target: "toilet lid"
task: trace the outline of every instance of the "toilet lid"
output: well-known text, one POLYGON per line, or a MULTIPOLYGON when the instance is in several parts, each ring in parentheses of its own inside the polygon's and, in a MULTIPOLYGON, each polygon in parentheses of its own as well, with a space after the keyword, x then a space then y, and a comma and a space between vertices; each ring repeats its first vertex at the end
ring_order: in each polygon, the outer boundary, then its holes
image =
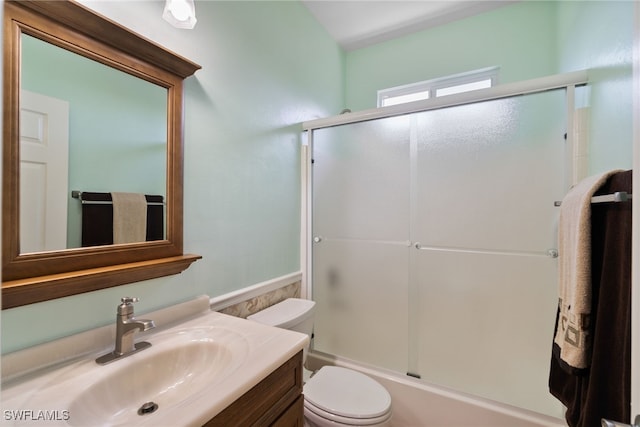
POLYGON ((304 395, 306 400, 317 407, 333 414, 345 417, 357 419, 379 417, 390 411, 391 398, 386 389, 370 377, 349 369, 332 366, 324 366, 304 386, 304 395))

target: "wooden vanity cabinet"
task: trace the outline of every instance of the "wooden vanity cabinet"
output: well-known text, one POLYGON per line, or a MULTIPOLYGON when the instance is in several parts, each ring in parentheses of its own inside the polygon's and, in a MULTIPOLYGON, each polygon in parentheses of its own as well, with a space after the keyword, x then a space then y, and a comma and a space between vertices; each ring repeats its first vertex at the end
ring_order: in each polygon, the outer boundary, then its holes
POLYGON ((208 427, 247 427, 251 426, 260 427, 272 426, 277 427, 303 427, 303 413, 302 352, 299 352, 212 419, 204 425, 208 427))

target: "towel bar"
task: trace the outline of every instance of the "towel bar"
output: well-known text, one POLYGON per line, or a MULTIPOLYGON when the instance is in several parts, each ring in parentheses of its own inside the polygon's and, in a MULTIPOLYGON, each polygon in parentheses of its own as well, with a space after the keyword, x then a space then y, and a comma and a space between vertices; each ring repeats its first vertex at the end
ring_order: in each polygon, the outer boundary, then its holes
MULTIPOLYGON (((595 196, 591 198, 591 203, 620 202, 624 202, 632 200, 632 194, 625 192, 614 192, 616 193, 605 195, 595 196)), ((553 206, 557 207, 561 206, 562 201, 555 201, 553 206)))
POLYGON ((617 202, 624 202, 628 201, 632 199, 632 195, 625 192, 615 192, 615 193, 607 195, 596 196, 592 197, 591 202, 592 203, 617 202))
MULTIPOLYGON (((73 190, 71 193, 72 197, 80 200, 82 204, 104 205, 108 205, 112 204, 112 201, 94 201, 84 200, 82 197, 82 192, 77 190, 73 190)), ((147 202, 148 207, 149 206, 163 206, 166 204, 163 202, 147 202)))

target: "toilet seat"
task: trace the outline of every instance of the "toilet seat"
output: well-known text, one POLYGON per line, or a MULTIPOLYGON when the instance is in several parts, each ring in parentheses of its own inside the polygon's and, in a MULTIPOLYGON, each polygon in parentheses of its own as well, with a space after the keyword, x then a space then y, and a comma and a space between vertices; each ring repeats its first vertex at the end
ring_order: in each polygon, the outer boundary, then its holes
POLYGON ((304 416, 317 424, 321 421, 330 421, 333 425, 350 426, 376 426, 381 425, 391 417, 391 412, 381 416, 372 418, 349 418, 329 413, 317 407, 305 400, 304 405, 304 416))
POLYGON ((385 421, 391 416, 391 398, 386 389, 373 379, 363 374, 349 369, 332 366, 324 366, 304 385, 305 408, 322 418, 348 425, 374 425, 385 421))

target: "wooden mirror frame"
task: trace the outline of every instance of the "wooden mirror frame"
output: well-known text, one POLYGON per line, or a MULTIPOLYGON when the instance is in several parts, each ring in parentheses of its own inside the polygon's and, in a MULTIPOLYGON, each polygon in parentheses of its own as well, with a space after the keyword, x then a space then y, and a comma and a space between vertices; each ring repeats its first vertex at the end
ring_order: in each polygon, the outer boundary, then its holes
POLYGON ((183 80, 194 73, 200 66, 157 45, 74 1, 59 1, 23 0, 4 2, 3 92, 2 273, 2 309, 10 308, 144 280, 180 273, 201 256, 183 254, 183 80), (119 245, 102 246, 20 254, 19 217, 19 113, 21 37, 24 33, 158 85, 167 89, 167 149, 166 240, 119 245))

